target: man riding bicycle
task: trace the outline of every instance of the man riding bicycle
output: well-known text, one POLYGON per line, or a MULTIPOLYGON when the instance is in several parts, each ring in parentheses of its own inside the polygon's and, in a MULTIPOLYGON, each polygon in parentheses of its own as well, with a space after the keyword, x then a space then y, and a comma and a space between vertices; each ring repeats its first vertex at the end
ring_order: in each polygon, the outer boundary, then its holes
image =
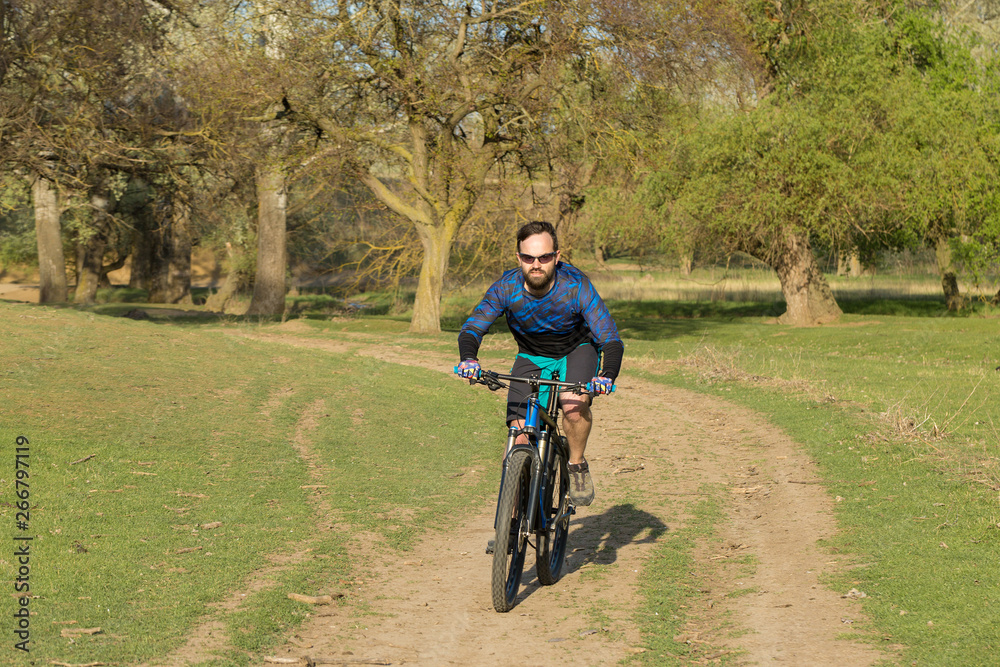
MULTIPOLYGON (((619 371, 624 349, 616 326, 605 304, 587 277, 579 269, 561 261, 555 229, 549 222, 536 221, 525 224, 518 232, 516 256, 520 267, 505 272, 487 291, 483 299, 463 326, 458 341, 461 360, 456 372, 466 378, 476 377, 480 369, 477 357, 483 336, 498 317, 503 313, 519 349, 510 374, 548 378, 557 370, 560 380, 571 382, 591 382, 594 394, 609 394, 619 371)), ((590 505, 594 498, 594 488, 584 454, 592 425, 591 396, 562 392, 558 400, 563 412, 563 430, 569 445, 570 499, 577 506, 590 505)), ((507 423, 520 428, 524 423, 526 399, 531 390, 526 383, 511 383, 508 395, 507 423)))

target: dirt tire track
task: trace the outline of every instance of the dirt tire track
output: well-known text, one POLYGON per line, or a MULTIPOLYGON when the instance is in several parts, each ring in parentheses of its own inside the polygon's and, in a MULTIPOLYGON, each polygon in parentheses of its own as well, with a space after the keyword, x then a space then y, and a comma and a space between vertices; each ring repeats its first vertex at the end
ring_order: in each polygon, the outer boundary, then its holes
MULTIPOLYGON (((860 606, 819 585, 819 578, 841 566, 837 559, 821 552, 815 543, 835 534, 831 500, 820 485, 790 483, 811 480, 815 467, 794 442, 755 413, 710 396, 627 378, 616 395, 598 402, 594 429, 588 449, 598 493, 594 506, 582 508, 572 523, 565 576, 553 587, 538 587, 530 554, 516 608, 505 615, 492 611, 489 589, 490 558, 483 553, 491 532, 493 506, 479 508, 450 533, 431 533, 406 557, 376 552, 370 543, 353 554, 371 567, 359 592, 370 604, 373 616, 356 617, 350 607, 322 611, 304 625, 276 656, 379 658, 395 664, 452 664, 611 665, 642 649, 633 616, 641 604, 637 580, 658 534, 679 528, 685 516, 684 505, 712 484, 734 497, 727 509, 730 520, 718 528, 723 547, 704 545, 700 557, 712 563, 704 608, 693 610, 688 637, 731 648, 747 664, 767 664, 778 661, 814 665, 869 665, 888 656, 867 645, 838 638, 849 629, 844 619, 864 622, 860 606), (752 574, 727 566, 727 549, 752 554, 759 563, 752 574), (718 621, 731 610, 742 633, 721 634, 718 621), (728 594, 744 590, 756 592, 733 597, 728 594)), ((351 340, 354 352, 388 361, 449 372, 454 360, 430 353, 415 355, 351 340)), ((345 343, 268 336, 270 341, 343 352, 345 343)), ((484 366, 507 367, 508 358, 484 359, 484 366)))
MULTIPOLYGON (((205 661, 218 656, 231 647, 224 615, 237 610, 254 593, 275 586, 281 573, 304 560, 315 537, 308 537, 287 553, 268 555, 271 565, 252 572, 242 588, 229 594, 225 599, 212 605, 213 611, 187 633, 188 638, 185 643, 163 658, 152 663, 146 663, 142 667, 179 667, 205 661)), ((317 421, 327 409, 325 399, 315 401, 304 409, 296 425, 291 444, 299 457, 307 465, 307 472, 311 480, 316 481, 323 479, 323 472, 311 447, 311 434, 317 426, 317 421)), ((332 530, 335 518, 329 503, 320 488, 316 488, 309 494, 309 501, 313 507, 317 521, 316 526, 321 530, 332 530)), ((274 392, 260 411, 265 418, 270 418, 273 412, 294 395, 293 390, 285 388, 274 392)))
POLYGON ((723 565, 710 582, 712 613, 704 615, 718 617, 723 610, 733 610, 739 626, 749 632, 737 638, 716 637, 716 641, 742 653, 749 664, 869 665, 890 656, 862 643, 838 639, 855 624, 864 625, 866 620, 859 605, 818 583, 822 577, 846 566, 842 559, 820 551, 817 541, 830 538, 836 533, 832 500, 816 478, 816 466, 794 441, 750 410, 714 398, 677 389, 660 387, 676 414, 710 439, 702 451, 725 473, 731 501, 729 521, 717 529, 723 542, 705 556, 723 565), (757 562, 751 575, 728 564, 738 552, 752 555, 757 562))

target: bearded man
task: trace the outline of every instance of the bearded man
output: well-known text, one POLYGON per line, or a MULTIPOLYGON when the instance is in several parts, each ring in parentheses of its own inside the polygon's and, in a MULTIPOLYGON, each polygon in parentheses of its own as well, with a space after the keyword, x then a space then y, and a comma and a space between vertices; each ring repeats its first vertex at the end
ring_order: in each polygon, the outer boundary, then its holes
MULTIPOLYGON (((619 372, 624 350, 616 325, 603 301, 585 274, 561 260, 555 228, 549 222, 535 221, 526 224, 517 233, 516 257, 520 267, 506 271, 487 291, 483 299, 463 326, 458 339, 460 363, 456 370, 461 377, 472 378, 479 375, 478 350, 489 327, 503 314, 519 348, 511 375, 550 378, 555 370, 564 382, 591 382, 594 395, 609 393, 619 372)), ((591 505, 595 495, 585 452, 592 425, 591 395, 561 392, 558 399, 563 415, 562 429, 569 445, 570 500, 577 506, 591 505)), ((523 425, 529 388, 526 383, 511 383, 508 395, 507 425, 519 428, 523 425)))

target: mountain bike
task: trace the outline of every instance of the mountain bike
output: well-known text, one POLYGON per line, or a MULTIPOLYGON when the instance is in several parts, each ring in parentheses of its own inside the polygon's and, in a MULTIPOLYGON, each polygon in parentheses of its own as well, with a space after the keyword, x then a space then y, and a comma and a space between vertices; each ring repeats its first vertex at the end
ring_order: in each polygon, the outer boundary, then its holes
POLYGON ((523 427, 509 427, 495 522, 495 537, 492 548, 492 598, 495 611, 506 612, 513 608, 520 584, 527 547, 532 546, 536 551, 536 574, 541 585, 552 585, 559 579, 565 561, 570 517, 576 511, 569 498, 568 444, 557 425, 557 390, 580 394, 591 390, 590 383, 569 383, 559 381, 557 373, 551 379, 511 376, 483 370, 469 384, 484 384, 493 391, 509 387, 503 382, 524 382, 531 388, 523 427), (543 410, 539 396, 542 386, 551 388, 543 410), (516 444, 521 435, 527 436, 528 444, 516 444), (530 543, 530 535, 535 536, 535 545, 530 543))

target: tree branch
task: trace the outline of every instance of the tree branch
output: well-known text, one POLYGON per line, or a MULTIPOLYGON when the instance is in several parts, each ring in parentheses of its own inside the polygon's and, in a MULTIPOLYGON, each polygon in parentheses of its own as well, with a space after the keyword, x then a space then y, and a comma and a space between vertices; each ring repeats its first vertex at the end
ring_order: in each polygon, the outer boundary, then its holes
POLYGON ((386 186, 380 179, 367 171, 359 173, 359 179, 373 194, 380 201, 396 213, 406 218, 416 225, 425 226, 432 226, 433 222, 425 213, 407 203, 398 195, 386 186))

